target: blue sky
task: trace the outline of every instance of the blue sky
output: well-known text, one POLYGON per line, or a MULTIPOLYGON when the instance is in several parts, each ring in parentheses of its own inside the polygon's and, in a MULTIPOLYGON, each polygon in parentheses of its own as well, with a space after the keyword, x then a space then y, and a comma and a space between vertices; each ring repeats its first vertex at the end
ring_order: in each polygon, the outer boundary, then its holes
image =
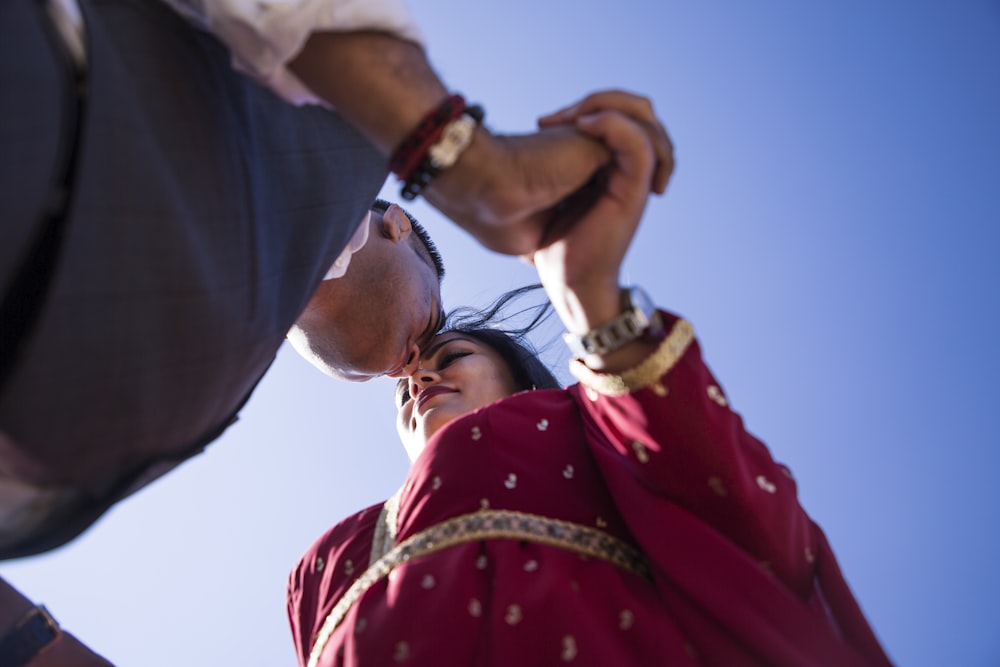
MULTIPOLYGON (((451 87, 487 108, 487 123, 498 132, 527 132, 538 116, 597 88, 620 87, 648 94, 667 125, 677 148, 677 171, 666 196, 653 201, 626 264, 625 281, 643 285, 660 304, 692 320, 710 364, 746 423, 797 476, 802 503, 829 536, 849 581, 893 660, 907 666, 1000 665, 1000 626, 994 601, 999 597, 1000 437, 996 424, 1000 355, 996 350, 1000 278, 1000 5, 994 0, 826 3, 518 0, 491 4, 410 0, 429 41, 431 58, 451 87)), ((304 549, 334 521, 393 493, 404 477, 408 463, 394 432, 391 382, 344 385, 323 377, 286 347, 236 424, 205 453, 121 505, 75 543, 50 555, 2 565, 3 575, 48 607, 66 627, 121 665, 295 664, 283 606, 286 575, 304 549)), ((429 227, 445 255, 447 304, 483 303, 504 290, 533 280, 529 266, 486 252, 420 202, 411 209, 429 227)), ((565 362, 554 344, 552 362, 565 362)))

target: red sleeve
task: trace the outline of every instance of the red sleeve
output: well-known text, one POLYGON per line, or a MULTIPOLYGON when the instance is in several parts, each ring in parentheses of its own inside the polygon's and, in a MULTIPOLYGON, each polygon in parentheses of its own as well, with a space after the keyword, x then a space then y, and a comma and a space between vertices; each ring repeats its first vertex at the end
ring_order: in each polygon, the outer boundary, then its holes
POLYGON ((335 603, 368 566, 375 529, 382 506, 377 504, 343 520, 320 537, 304 554, 289 575, 286 603, 292 636, 299 664, 305 667, 316 634, 335 603))
POLYGON ((810 521, 796 499, 796 485, 787 468, 774 462, 767 448, 746 430, 740 417, 731 409, 721 387, 702 360, 700 348, 687 323, 671 315, 663 313, 669 334, 661 349, 672 346, 673 353, 662 355, 664 370, 643 381, 644 387, 618 396, 602 395, 588 387, 574 386, 582 409, 591 416, 600 434, 598 446, 611 446, 622 459, 634 478, 653 493, 676 502, 726 536, 804 597, 810 593, 816 549, 810 521))

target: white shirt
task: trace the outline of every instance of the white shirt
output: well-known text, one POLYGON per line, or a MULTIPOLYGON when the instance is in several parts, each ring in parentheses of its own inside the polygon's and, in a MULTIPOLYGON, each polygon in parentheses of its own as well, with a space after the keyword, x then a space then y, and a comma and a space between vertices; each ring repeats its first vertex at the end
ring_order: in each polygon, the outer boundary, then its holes
POLYGON ((351 260, 353 254, 360 250, 366 243, 369 237, 371 210, 364 217, 347 245, 335 261, 325 276, 323 280, 329 280, 342 277, 346 272, 351 260))
MULTIPOLYGON (((410 14, 405 0, 162 0, 195 26, 212 33, 230 49, 235 68, 252 76, 293 104, 322 103, 286 66, 299 53, 311 33, 323 31, 347 32, 365 30, 387 32, 423 46, 422 33, 410 14)), ((49 11, 67 44, 81 65, 85 63, 84 28, 76 0, 48 0, 49 11)))

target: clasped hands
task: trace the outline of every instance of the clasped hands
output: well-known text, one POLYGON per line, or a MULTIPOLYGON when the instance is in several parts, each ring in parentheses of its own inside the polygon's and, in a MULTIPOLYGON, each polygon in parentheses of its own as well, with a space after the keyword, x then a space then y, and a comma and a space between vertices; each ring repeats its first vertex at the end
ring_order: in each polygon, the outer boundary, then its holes
POLYGON ((612 90, 592 94, 575 103, 539 119, 539 132, 521 135, 495 135, 480 128, 469 148, 454 167, 438 177, 424 193, 428 201, 469 232, 486 247, 499 253, 531 257, 533 252, 563 237, 573 228, 596 218, 618 217, 641 210, 649 193, 663 194, 674 167, 672 144, 649 99, 628 92, 612 90))

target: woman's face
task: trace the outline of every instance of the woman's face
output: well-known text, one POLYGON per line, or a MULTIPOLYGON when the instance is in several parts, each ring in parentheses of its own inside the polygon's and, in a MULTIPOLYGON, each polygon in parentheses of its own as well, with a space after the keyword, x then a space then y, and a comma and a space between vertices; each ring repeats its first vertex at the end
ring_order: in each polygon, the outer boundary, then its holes
POLYGON ((455 332, 446 332, 435 337, 422 353, 417 371, 413 375, 401 379, 397 385, 396 402, 398 411, 397 430, 411 460, 415 460, 430 437, 438 430, 453 419, 490 404, 517 391, 510 369, 497 352, 491 347, 471 337, 455 332))

